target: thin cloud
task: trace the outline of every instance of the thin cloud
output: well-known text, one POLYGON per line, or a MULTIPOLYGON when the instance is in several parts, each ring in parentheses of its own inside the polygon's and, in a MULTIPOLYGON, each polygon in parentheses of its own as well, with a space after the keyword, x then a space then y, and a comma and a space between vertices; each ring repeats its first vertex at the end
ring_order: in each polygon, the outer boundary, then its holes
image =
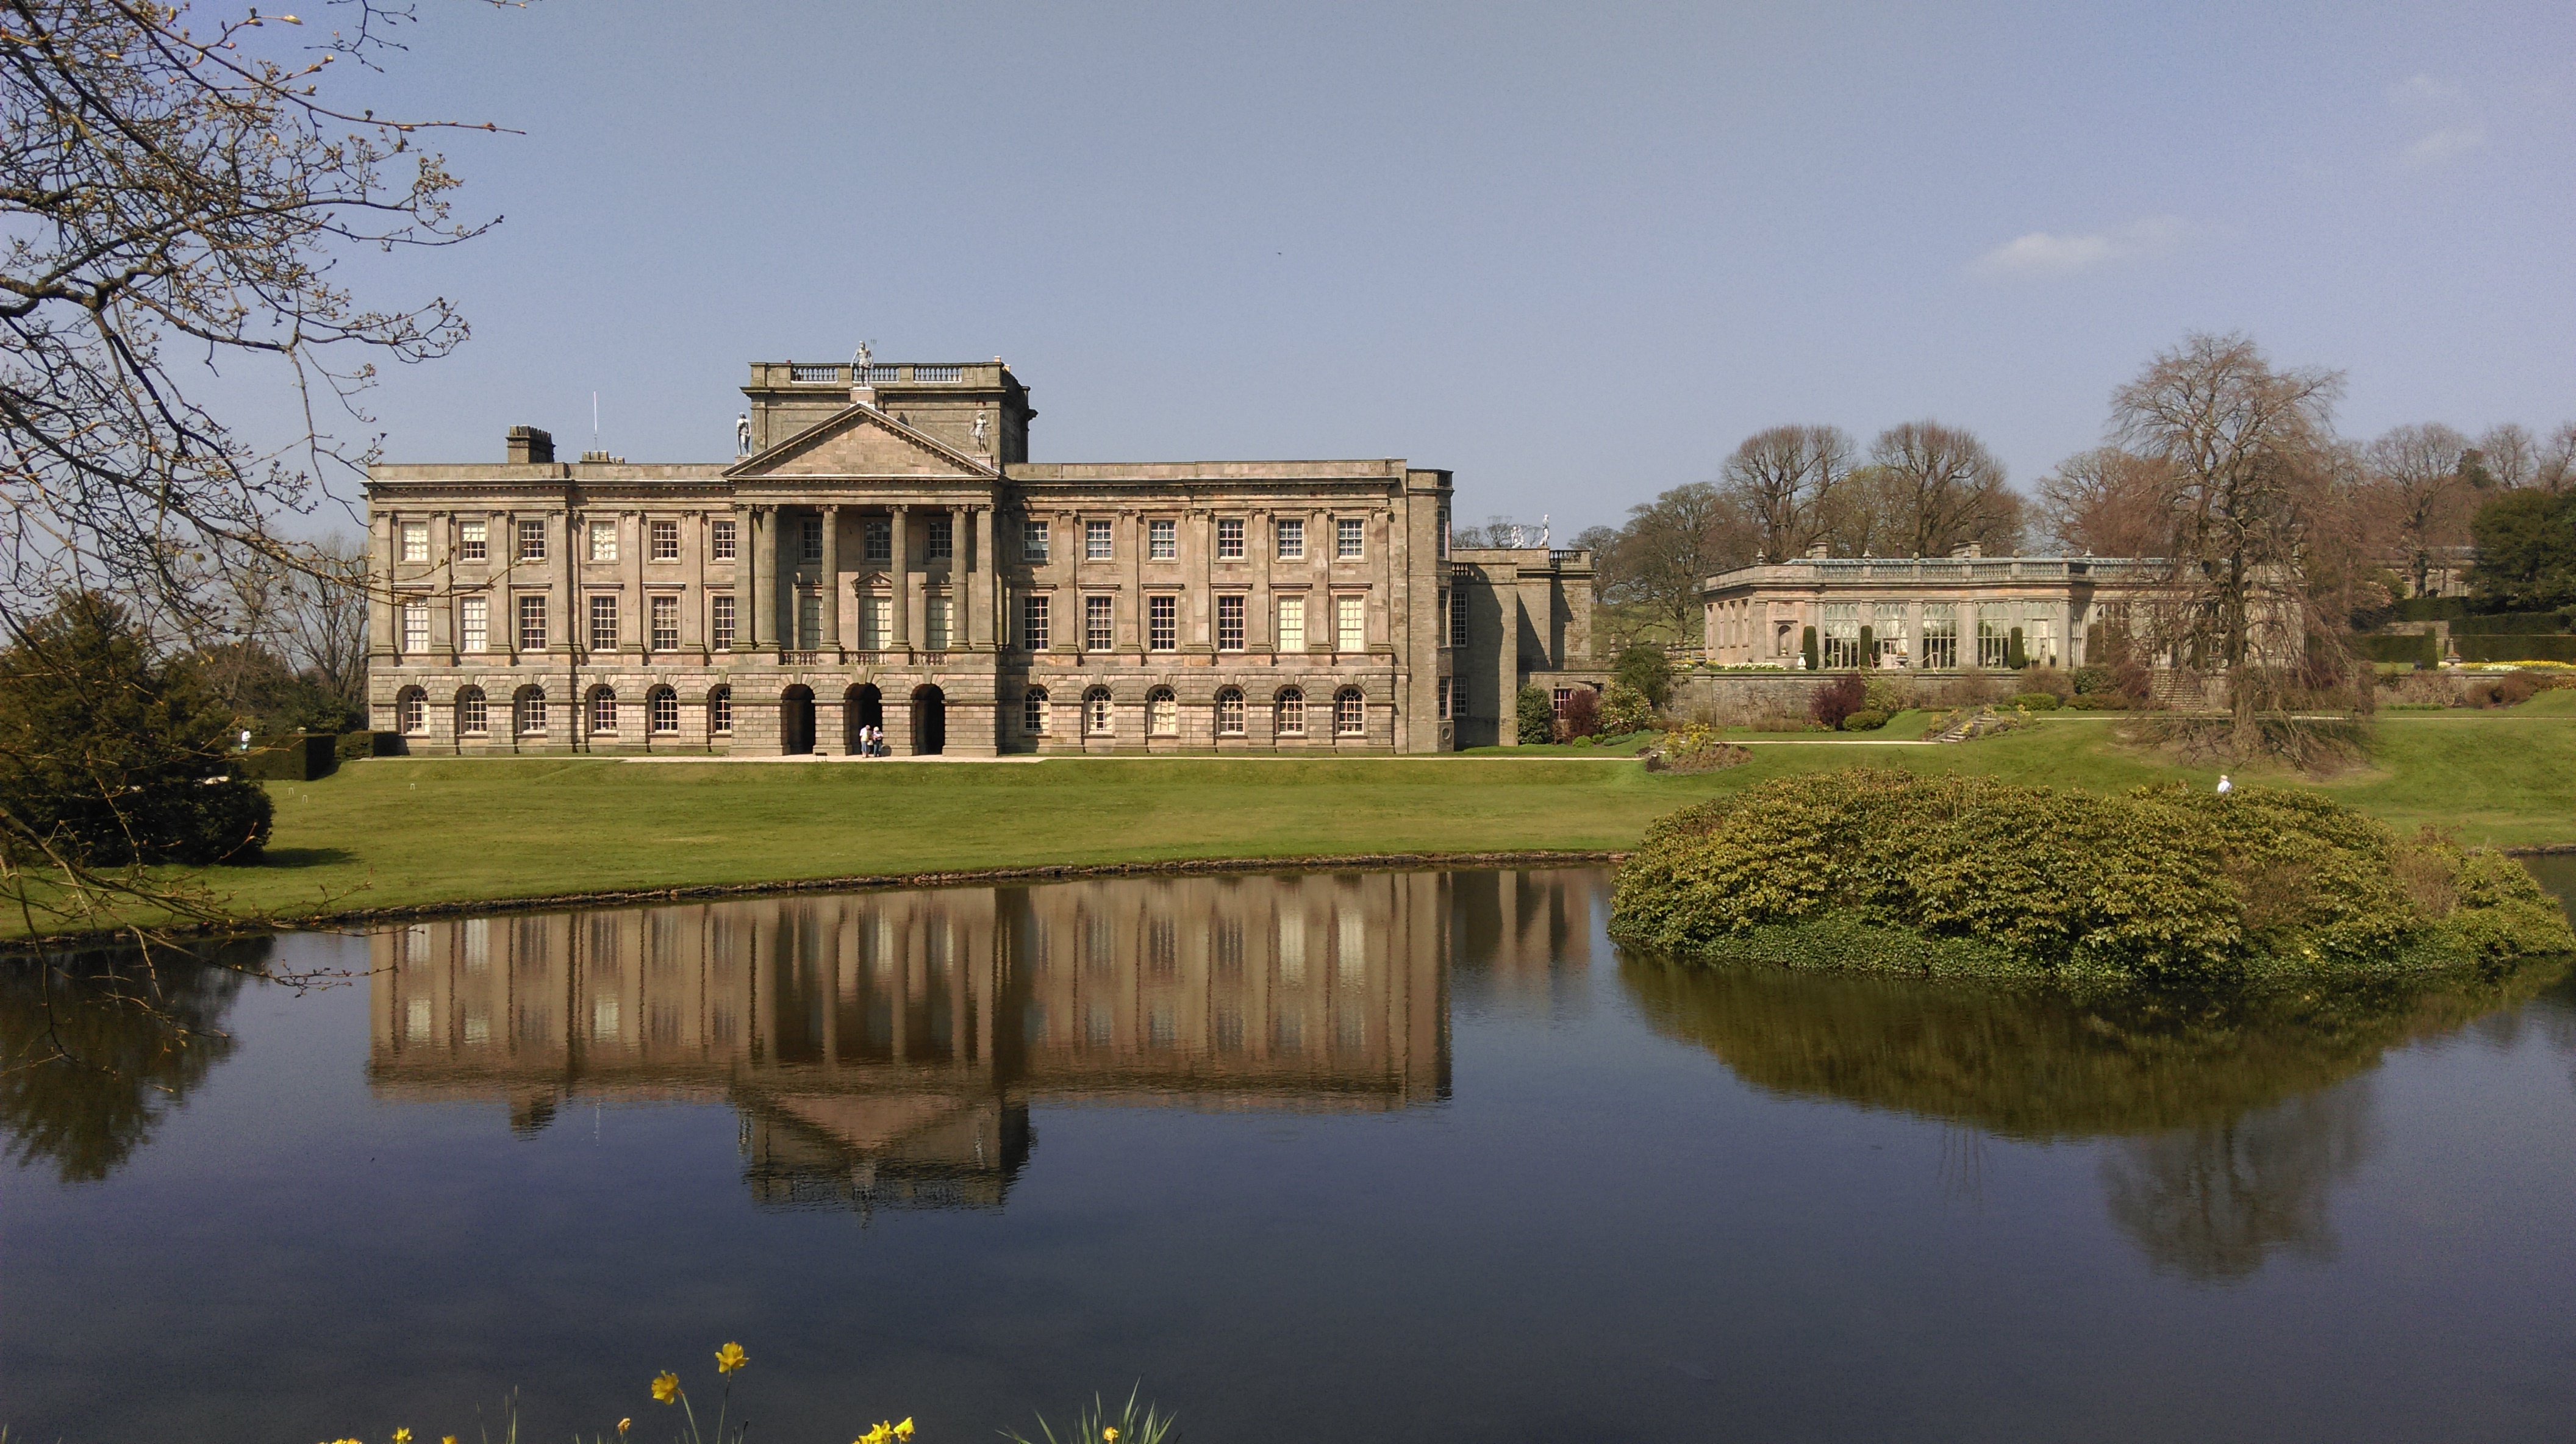
POLYGON ((2460 92, 2456 85, 2426 74, 2417 74, 2391 87, 2389 93, 2391 101, 2402 103, 2438 103, 2456 99, 2460 92))
POLYGON ((2408 146, 2399 156, 2401 164, 2411 167, 2429 166, 2449 161, 2482 145, 2485 138, 2482 130, 2474 126, 2452 126, 2435 130, 2408 146))
POLYGON ((2189 230, 2178 216, 2149 217, 2105 232, 2068 234, 2035 231, 2013 239, 1980 257, 1970 269, 1989 278, 2073 275, 2118 262, 2167 254, 2182 244, 2189 230))

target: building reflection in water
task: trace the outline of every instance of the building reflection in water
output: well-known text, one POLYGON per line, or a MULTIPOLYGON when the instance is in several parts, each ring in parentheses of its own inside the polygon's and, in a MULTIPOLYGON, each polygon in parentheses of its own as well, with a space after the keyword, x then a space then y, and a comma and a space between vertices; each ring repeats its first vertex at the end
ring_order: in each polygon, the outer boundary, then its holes
POLYGON ((1588 1009, 1593 950, 1607 915, 1613 875, 1604 867, 1566 870, 1459 873, 1451 876, 1450 945, 1457 1004, 1554 1018, 1588 1009))
POLYGON ((1197 1108, 1394 1109, 1446 1096, 1449 1064, 1444 998, 1454 881, 1441 873, 1163 879, 812 897, 411 923, 372 936, 370 1085, 382 1098, 505 1098, 513 1128, 535 1131, 571 1098, 726 1100, 739 1111, 746 1180, 758 1200, 779 1206, 998 1207, 1033 1146, 1031 1102, 1109 1102, 1197 1108))

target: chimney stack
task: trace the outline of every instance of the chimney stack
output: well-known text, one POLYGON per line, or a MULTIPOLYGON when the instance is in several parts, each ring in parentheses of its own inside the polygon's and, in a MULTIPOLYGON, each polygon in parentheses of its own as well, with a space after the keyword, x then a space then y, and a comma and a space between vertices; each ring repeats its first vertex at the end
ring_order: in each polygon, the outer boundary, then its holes
POLYGON ((521 425, 510 428, 506 435, 508 463, 512 465, 552 464, 554 460, 553 440, 549 432, 542 429, 521 425))

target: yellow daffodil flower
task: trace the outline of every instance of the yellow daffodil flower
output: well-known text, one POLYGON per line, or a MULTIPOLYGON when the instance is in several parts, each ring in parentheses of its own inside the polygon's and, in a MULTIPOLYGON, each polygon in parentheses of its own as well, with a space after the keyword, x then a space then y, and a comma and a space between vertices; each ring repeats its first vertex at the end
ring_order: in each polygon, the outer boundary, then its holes
POLYGON ((892 1434, 891 1426, 882 1421, 857 1439, 854 1444, 887 1444, 892 1434))
POLYGON ((631 1428, 632 1422, 631 1418, 621 1418, 617 1426, 617 1432, 622 1437, 626 1435, 631 1428))
POLYGON ((716 1362, 720 1373, 727 1374, 747 1365, 747 1356, 738 1343, 729 1342, 716 1352, 716 1362))
POLYGON ((392 1444, 411 1444, 412 1438, 411 1431, 406 1427, 398 1427, 391 1436, 392 1444))
POLYGON ((1115 1444, 1120 1432, 1114 1427, 1108 1427, 1103 1430, 1104 1444, 1115 1444))
POLYGON ((675 1373, 666 1371, 655 1376, 652 1381, 651 1392, 654 1399, 667 1405, 675 1402, 680 1393, 679 1379, 675 1373))
POLYGON ((909 1441, 913 1438, 915 1431, 914 1421, 908 1415, 907 1418, 894 1426, 891 1432, 894 1439, 900 1441, 909 1441))

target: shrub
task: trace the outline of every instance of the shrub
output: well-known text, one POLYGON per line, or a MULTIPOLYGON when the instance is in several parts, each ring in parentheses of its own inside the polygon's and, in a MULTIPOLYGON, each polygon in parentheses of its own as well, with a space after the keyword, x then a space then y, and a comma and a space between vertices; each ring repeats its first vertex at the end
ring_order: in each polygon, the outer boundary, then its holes
POLYGON ((2008 633, 2006 652, 2006 667, 2019 672, 2029 666, 2025 645, 2023 628, 2013 626, 2008 633))
POLYGON ((2078 694, 2064 704, 2067 708, 2077 710, 2122 710, 2128 705, 2126 699, 2116 692, 2089 692, 2078 694))
POLYGON ((2482 964, 2530 954, 2576 950, 2576 934, 2525 870, 2490 850, 2465 852, 2437 836, 2402 844, 2385 826, 2310 792, 2248 787, 2224 797, 2171 785, 2110 797, 1968 777, 1864 769, 1783 779, 1681 811, 1656 823, 1619 875, 1610 930, 1624 942, 1714 958, 1768 930, 1841 918, 1924 941, 1909 957, 1919 969, 1966 957, 1985 971, 2140 980, 2232 977, 2265 967, 2290 971, 2482 964))
POLYGON ((2046 692, 2062 701, 2071 699, 2078 692, 2069 674, 2054 667, 2032 666, 2023 670, 2020 679, 2021 690, 2025 693, 2046 692))
POLYGON ((1596 736, 1600 731, 1600 694, 1588 686, 1576 685, 1571 689, 1559 727, 1563 740, 1569 741, 1596 736))
POLYGON ((1872 676, 1865 682, 1864 709, 1891 715, 1917 706, 1917 688, 1911 680, 1898 675, 1881 673, 1872 676))
POLYGON ((1851 713, 1862 710, 1866 703, 1866 683, 1856 675, 1844 675, 1817 689, 1810 698, 1810 714, 1816 722, 1828 728, 1839 728, 1851 713))
POLYGON ((1741 765, 1753 756, 1748 748, 1722 741, 1714 729, 1693 723, 1668 734, 1659 748, 1646 759, 1649 770, 1697 773, 1719 770, 1741 765))
POLYGON ((2044 691, 2018 693, 2009 699, 2011 705, 2030 711, 2042 711, 2057 710, 2061 705, 2059 697, 2053 693, 2044 691))
POLYGON ((2087 696, 2113 691, 2116 685, 2111 669, 2099 666, 2087 666, 2074 669, 2068 674, 2073 696, 2087 696))
POLYGON ((1805 670, 1812 672, 1819 669, 1818 633, 1814 626, 1806 626, 1802 633, 1802 654, 1805 670))
POLYGON ((1531 685, 1521 690, 1515 699, 1515 716, 1516 738, 1521 745, 1544 745, 1554 741, 1556 722, 1551 695, 1546 689, 1531 685))
POLYGON ((1865 708, 1847 715, 1842 722, 1842 731, 1875 731, 1885 726, 1889 719, 1889 714, 1880 710, 1865 708))
POLYGON ((1641 695, 1649 709, 1660 709, 1669 704, 1672 673, 1669 659, 1661 646, 1645 642, 1633 642, 1620 651, 1614 664, 1613 688, 1624 685, 1641 695))
POLYGON ((1645 694, 1623 681, 1614 680, 1603 695, 1600 712, 1601 726, 1606 734, 1623 735, 1647 730, 1653 722, 1653 705, 1645 694))

